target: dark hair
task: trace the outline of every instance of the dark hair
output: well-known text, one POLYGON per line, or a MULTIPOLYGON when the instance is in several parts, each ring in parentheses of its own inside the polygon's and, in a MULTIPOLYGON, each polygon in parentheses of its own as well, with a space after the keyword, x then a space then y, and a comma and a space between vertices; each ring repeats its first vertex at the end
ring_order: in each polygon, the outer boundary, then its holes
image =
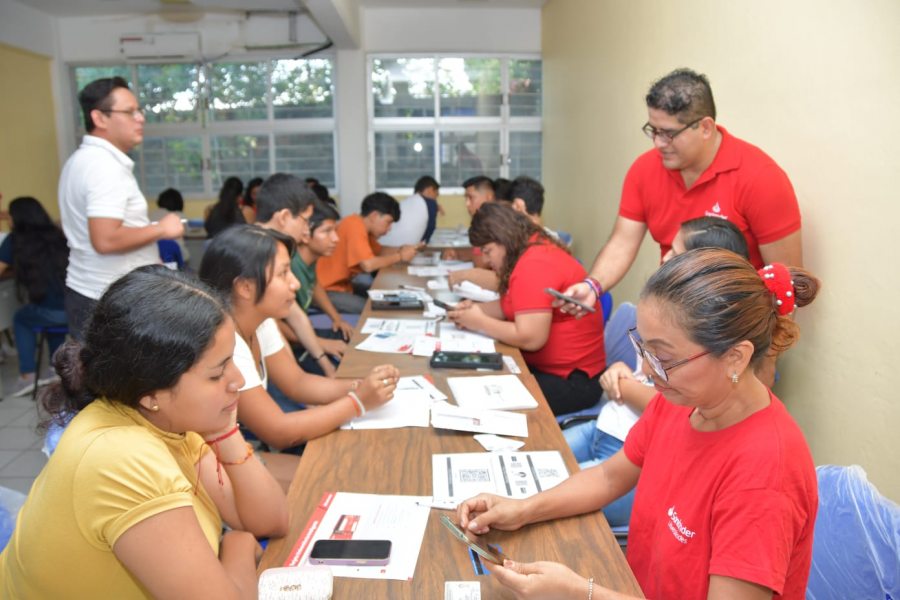
POLYGON ((416 182, 414 188, 414 193, 418 194, 427 189, 432 187, 436 189, 440 189, 440 185, 434 177, 425 175, 419 178, 416 182))
POLYGON ((256 188, 260 187, 264 182, 263 178, 255 177, 250 180, 247 184, 246 188, 246 192, 243 197, 243 205, 251 207, 255 206, 255 201, 252 196, 252 191, 256 188))
POLYGON ((203 281, 221 293, 230 296, 233 292, 233 286, 237 279, 246 279, 254 282, 256 286, 256 295, 255 302, 259 302, 263 296, 270 278, 278 244, 283 244, 291 256, 295 251, 295 242, 290 237, 274 230, 252 225, 242 225, 225 230, 211 241, 203 256, 198 274, 203 281))
POLYGON ((512 181, 510 195, 512 200, 519 199, 524 201, 526 212, 530 215, 541 215, 544 202, 544 187, 536 180, 526 176, 520 176, 512 181))
POLYGON ((494 192, 494 182, 489 178, 483 175, 471 177, 464 181, 462 186, 464 189, 470 187, 483 188, 487 188, 494 192))
POLYGON ((265 223, 272 219, 275 213, 287 208, 294 218, 308 208, 317 197, 298 177, 284 173, 276 173, 267 178, 260 189, 257 199, 257 222, 265 223))
POLYGON ((503 266, 498 273, 500 294, 505 293, 508 288, 509 278, 514 267, 521 255, 529 246, 537 244, 553 244, 565 250, 560 244, 548 236, 542 228, 534 223, 526 216, 514 210, 509 204, 500 202, 484 203, 473 216, 469 230, 469 238, 472 246, 480 247, 493 242, 505 247, 506 254, 503 266))
POLYGON ((127 81, 121 77, 117 76, 115 77, 98 79, 86 85, 78 94, 78 99, 82 112, 84 120, 85 128, 88 133, 92 132, 96 127, 91 116, 91 111, 96 110, 105 111, 111 109, 113 101, 111 97, 114 90, 119 88, 130 89, 127 81))
POLYGON ((157 204, 159 207, 172 212, 181 212, 184 208, 184 202, 182 194, 177 190, 173 188, 168 188, 160 193, 157 199, 157 204))
POLYGON ((716 110, 710 85, 706 76, 695 72, 690 69, 683 68, 675 70, 654 82, 645 98, 647 106, 677 117, 679 122, 686 124, 704 117, 716 118, 716 110))
MULTIPOLYGON (((756 365, 770 349, 780 353, 791 347, 799 336, 799 327, 790 317, 778 315, 774 298, 753 266, 745 259, 729 251, 716 248, 700 248, 677 256, 665 263, 650 277, 641 294, 641 299, 654 298, 664 302, 671 307, 671 315, 692 340, 718 357, 743 340, 749 340, 755 346, 751 364, 756 365)), ((815 298, 820 285, 819 280, 803 269, 788 267, 793 280, 796 307, 808 306, 815 298)))
POLYGON ((42 424, 44 428, 52 422, 63 423, 98 397, 135 408, 142 396, 175 386, 182 375, 192 367, 209 347, 227 315, 227 305, 221 296, 192 276, 157 264, 136 268, 111 284, 97 304, 85 327, 84 342, 68 341, 53 357, 54 366, 61 380, 41 390, 41 405, 49 416, 42 424))
POLYGON ((389 215, 393 217, 394 222, 398 222, 401 217, 400 207, 398 202, 391 196, 383 192, 375 192, 366 196, 363 200, 361 206, 361 216, 364 217, 373 212, 389 215))
POLYGON ((340 221, 340 215, 336 209, 329 203, 318 199, 313 203, 314 209, 309 221, 310 233, 313 233, 324 221, 329 220, 340 221))
POLYGON ((214 205, 204 225, 210 237, 214 237, 220 232, 235 224, 244 224, 245 220, 239 206, 239 201, 244 188, 241 180, 237 177, 228 177, 220 189, 218 202, 214 205))
POLYGON ((687 251, 699 248, 720 248, 728 250, 749 260, 749 253, 746 238, 737 226, 728 220, 717 217, 701 217, 682 222, 680 229, 683 235, 684 244, 687 251))
POLYGON ((12 221, 13 264, 17 289, 20 293, 24 291, 30 303, 40 304, 49 292, 53 287, 60 293, 63 292, 69 254, 67 242, 62 230, 54 223, 40 202, 32 197, 18 197, 9 204, 9 214, 12 221))
POLYGON ((305 183, 309 186, 320 185, 320 183, 318 179, 314 177, 309 177, 305 178, 305 183))
POLYGON ((309 187, 318 199, 324 202, 328 202, 330 198, 328 188, 320 183, 317 182, 309 187))
POLYGON ((511 191, 512 183, 510 180, 503 178, 498 178, 493 181, 493 186, 495 199, 499 200, 512 201, 511 191))

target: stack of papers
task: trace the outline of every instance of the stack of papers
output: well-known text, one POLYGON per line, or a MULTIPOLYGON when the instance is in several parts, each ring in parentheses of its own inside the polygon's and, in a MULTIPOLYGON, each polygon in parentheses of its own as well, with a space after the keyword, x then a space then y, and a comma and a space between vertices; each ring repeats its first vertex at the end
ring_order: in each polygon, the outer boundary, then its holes
POLYGON ((495 344, 493 339, 487 336, 462 329, 451 323, 442 323, 440 329, 440 350, 447 352, 451 351, 458 352, 495 352, 495 344))
POLYGON ((428 266, 408 266, 408 274, 412 276, 425 277, 446 277, 450 272, 465 269, 470 269, 474 267, 473 263, 469 261, 465 262, 461 261, 441 261, 438 265, 428 266))
POLYGON ((520 437, 528 437, 527 419, 524 414, 511 412, 458 407, 443 401, 431 405, 431 425, 438 429, 447 429, 480 433, 490 433, 520 437))
POLYGON ((400 377, 392 399, 385 404, 341 426, 341 429, 388 429, 406 427, 429 427, 430 408, 434 402, 446 400, 446 396, 427 379, 423 376, 400 377))
POLYGON ((491 302, 499 299, 500 297, 498 292, 486 289, 468 280, 464 280, 453 287, 452 291, 462 297, 470 299, 477 302, 491 302))
MULTIPOLYGON (((375 333, 370 335, 355 347, 360 350, 381 353, 392 353, 407 354, 411 353, 415 344, 417 335, 401 334, 387 331, 375 333)), ((423 338, 428 338, 428 336, 420 336, 423 338)))
POLYGON ((465 408, 476 408, 498 410, 512 410, 537 408, 538 404, 536 400, 516 375, 489 375, 477 377, 456 377, 448 378, 447 382, 458 405, 465 408))
POLYGON ((437 321, 433 319, 396 319, 378 318, 368 317, 360 331, 364 334, 387 332, 405 335, 413 335, 434 336, 437 332, 437 321))
POLYGON ((569 477, 561 455, 558 451, 533 452, 437 454, 432 456, 433 483, 433 500, 458 502, 481 493, 491 493, 512 498, 525 498, 555 486, 569 477))

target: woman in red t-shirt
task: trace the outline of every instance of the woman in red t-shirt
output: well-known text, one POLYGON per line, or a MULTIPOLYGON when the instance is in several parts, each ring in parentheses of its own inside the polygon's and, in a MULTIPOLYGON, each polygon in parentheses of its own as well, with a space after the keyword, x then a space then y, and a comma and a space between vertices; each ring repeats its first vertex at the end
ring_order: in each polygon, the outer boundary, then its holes
POLYGON ((586 271, 564 248, 524 215, 503 203, 485 203, 474 216, 468 233, 473 247, 480 247, 490 267, 498 275, 501 300, 480 304, 464 301, 448 315, 458 325, 487 335, 499 341, 522 349, 524 359, 535 376, 554 414, 565 414, 593 406, 599 401, 602 391, 597 378, 605 368, 602 315, 598 312, 577 319, 552 307, 553 297, 545 291, 549 288, 560 291, 585 278, 586 271))
MULTIPOLYGON (((484 494, 463 502, 457 510, 461 526, 479 535, 493 528, 512 531, 526 524, 598 510, 637 485, 629 530, 628 561, 645 595, 650 598, 755 600, 766 598, 803 599, 810 568, 817 503, 816 471, 802 432, 784 406, 756 376, 753 368, 772 350, 785 351, 795 342, 799 330, 790 313, 814 300, 820 283, 806 271, 777 264, 756 271, 745 259, 722 249, 706 248, 688 251, 664 264, 647 282, 637 308, 637 327, 628 332, 643 359, 643 369, 659 391, 628 435, 623 449, 599 465, 575 474, 557 487, 521 501, 484 494)), ((503 567, 492 567, 492 573, 519 598, 625 598, 558 564, 546 562, 519 564, 508 561, 503 567)))

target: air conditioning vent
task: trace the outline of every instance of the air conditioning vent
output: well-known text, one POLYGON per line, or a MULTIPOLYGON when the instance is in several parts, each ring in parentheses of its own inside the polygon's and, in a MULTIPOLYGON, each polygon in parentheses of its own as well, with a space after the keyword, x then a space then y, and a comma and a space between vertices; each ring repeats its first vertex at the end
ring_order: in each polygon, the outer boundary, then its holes
POLYGON ((193 59, 200 57, 200 33, 155 33, 153 34, 127 34, 120 37, 120 52, 123 58, 130 61, 151 61, 155 62, 176 60, 193 59))

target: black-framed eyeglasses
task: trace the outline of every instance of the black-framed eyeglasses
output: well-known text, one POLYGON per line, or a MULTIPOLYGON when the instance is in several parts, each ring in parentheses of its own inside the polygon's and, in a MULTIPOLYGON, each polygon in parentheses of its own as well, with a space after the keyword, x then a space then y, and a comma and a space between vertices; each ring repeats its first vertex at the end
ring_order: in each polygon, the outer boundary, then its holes
POLYGON ((668 371, 683 365, 687 363, 710 353, 711 351, 707 350, 689 357, 664 366, 661 360, 648 350, 644 348, 643 343, 635 335, 636 327, 628 330, 628 336, 636 351, 640 355, 646 360, 655 374, 664 382, 668 382, 668 371))
POLYGON ((657 136, 665 143, 670 143, 679 135, 688 129, 691 128, 701 121, 704 117, 702 117, 695 120, 681 128, 673 131, 671 130, 657 129, 648 123, 645 124, 642 128, 643 133, 650 139, 654 141, 657 136))
POLYGON ((136 120, 139 118, 144 116, 144 110, 141 108, 131 110, 111 109, 97 109, 104 113, 118 113, 125 114, 130 116, 136 120))

